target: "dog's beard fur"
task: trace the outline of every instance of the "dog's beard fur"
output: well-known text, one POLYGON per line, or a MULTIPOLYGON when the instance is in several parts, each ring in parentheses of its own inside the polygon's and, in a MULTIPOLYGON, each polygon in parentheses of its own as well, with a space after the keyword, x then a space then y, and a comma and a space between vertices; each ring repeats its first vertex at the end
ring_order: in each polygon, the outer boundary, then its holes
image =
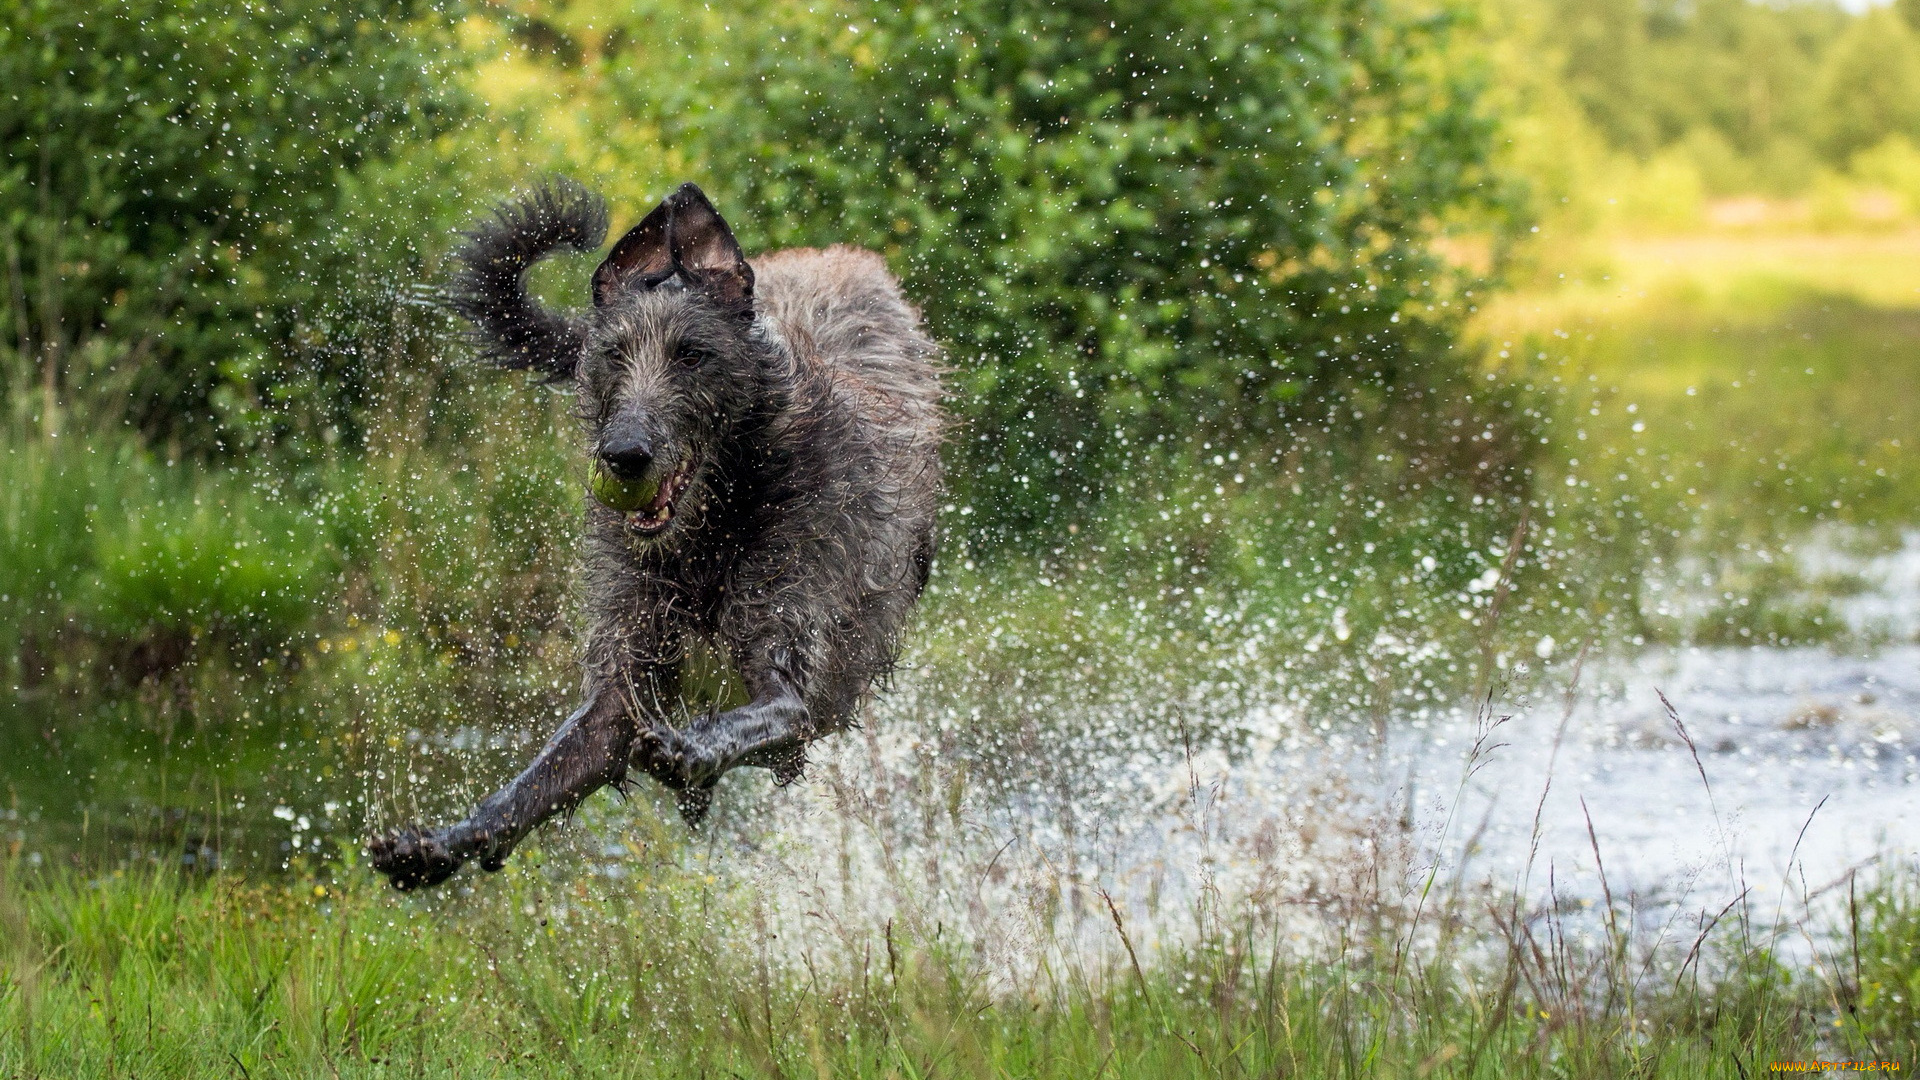
POLYGON ((751 445, 783 400, 778 351, 754 326, 708 304, 692 289, 635 293, 602 313, 588 331, 574 379, 587 446, 602 447, 614 429, 644 430, 652 445, 664 483, 684 474, 684 482, 672 495, 669 526, 655 534, 633 526, 634 515, 596 505, 596 525, 618 520, 636 543, 667 546, 702 525, 717 497, 758 486, 754 475, 772 464, 751 445))

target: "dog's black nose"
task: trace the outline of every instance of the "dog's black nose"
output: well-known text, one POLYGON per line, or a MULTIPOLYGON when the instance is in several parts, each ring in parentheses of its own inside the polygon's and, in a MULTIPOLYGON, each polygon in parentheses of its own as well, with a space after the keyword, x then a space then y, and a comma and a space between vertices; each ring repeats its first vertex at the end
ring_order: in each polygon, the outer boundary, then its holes
POLYGON ((635 481, 644 478, 653 462, 650 441, 640 436, 629 436, 603 445, 600 455, 607 469, 617 478, 627 481, 635 481))

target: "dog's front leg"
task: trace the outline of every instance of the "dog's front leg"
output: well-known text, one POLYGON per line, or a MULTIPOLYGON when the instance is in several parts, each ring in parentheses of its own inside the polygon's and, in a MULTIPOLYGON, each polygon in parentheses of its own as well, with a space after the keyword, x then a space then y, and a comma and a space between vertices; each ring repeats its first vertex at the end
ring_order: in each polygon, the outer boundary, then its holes
POLYGON ((634 723, 623 695, 609 688, 592 691, 585 703, 568 718, 535 759, 517 778, 485 800, 463 821, 436 830, 409 826, 370 841, 369 852, 375 869, 388 876, 395 888, 406 890, 434 885, 448 878, 468 859, 479 858, 484 869, 497 870, 517 843, 539 823, 557 814, 569 812, 596 789, 624 779, 633 747, 634 723))
POLYGON ((711 790, 721 775, 742 764, 770 767, 781 782, 796 777, 804 761, 805 745, 813 730, 801 682, 777 663, 742 671, 753 699, 747 705, 700 719, 680 729, 661 727, 640 733, 635 744, 635 761, 651 776, 678 792, 679 810, 690 824, 698 824, 711 804, 711 790))

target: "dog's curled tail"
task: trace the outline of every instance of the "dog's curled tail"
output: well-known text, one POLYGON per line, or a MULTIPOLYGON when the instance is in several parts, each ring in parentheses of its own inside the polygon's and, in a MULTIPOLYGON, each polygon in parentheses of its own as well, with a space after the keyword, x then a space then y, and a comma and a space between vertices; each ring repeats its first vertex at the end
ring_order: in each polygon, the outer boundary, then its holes
POLYGON ((449 308, 475 325, 474 339, 486 360, 505 369, 538 371, 550 382, 566 379, 572 373, 583 344, 584 329, 576 318, 542 307, 527 291, 525 277, 530 266, 560 247, 592 252, 602 244, 609 224, 605 200, 569 179, 555 178, 497 207, 492 215, 464 234, 465 242, 454 254, 455 269, 445 294, 449 308))

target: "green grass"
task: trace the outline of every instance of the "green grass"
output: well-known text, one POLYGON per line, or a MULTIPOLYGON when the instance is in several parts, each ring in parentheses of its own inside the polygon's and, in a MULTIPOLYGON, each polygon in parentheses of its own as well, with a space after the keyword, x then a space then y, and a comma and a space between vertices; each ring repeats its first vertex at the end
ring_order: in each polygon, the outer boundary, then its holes
POLYGON ((1703 239, 1620 243, 1589 280, 1501 299, 1484 317, 1480 329, 1504 370, 1528 382, 1552 416, 1541 474, 1543 492, 1565 488, 1609 577, 1634 584, 1642 637, 1712 644, 1847 642, 1853 636, 1834 615, 1832 605, 1860 583, 1803 574, 1794 554, 1816 538, 1863 555, 1887 549, 1920 520, 1920 470, 1912 466, 1913 431, 1920 430, 1920 294, 1908 236, 1703 239), (1665 596, 1638 591, 1651 580, 1665 596))
POLYGON ((1801 294, 1772 307, 1757 295, 1740 318, 1673 303, 1619 322, 1575 326, 1560 349, 1568 380, 1588 382, 1588 415, 1578 421, 1590 445, 1645 459, 1643 481, 1658 480, 1669 490, 1699 492, 1693 505, 1708 528, 1748 537, 1802 529, 1824 520, 1871 527, 1920 521, 1920 473, 1910 466, 1912 433, 1920 423, 1920 310, 1881 311, 1839 297, 1801 294))
POLYGON ((690 871, 682 852, 640 841, 626 881, 541 874, 525 860, 470 894, 401 899, 341 866, 338 878, 183 877, 146 870, 26 873, 16 864, 0 881, 0 1076, 180 1076, 1083 1077, 1355 1076, 1744 1077, 1777 1060, 1914 1057, 1911 993, 1912 887, 1870 891, 1815 969, 1797 974, 1731 934, 1711 935, 1695 956, 1687 934, 1642 960, 1639 943, 1602 935, 1590 946, 1554 911, 1473 913, 1461 903, 1430 918, 1453 929, 1437 939, 1378 911, 1304 940, 1251 901, 1199 910, 1183 945, 1140 955, 1125 919, 1088 897, 1105 937, 1090 946, 1040 940, 1017 962, 992 972, 967 942, 905 917, 870 926, 838 919, 834 933, 796 934, 769 916, 757 882, 690 871), (1484 933, 1491 947, 1465 946, 1466 930, 1484 933))
POLYGON ((333 568, 310 520, 276 501, 242 474, 202 472, 142 452, 122 439, 39 438, 8 430, 0 471, 0 588, 11 615, 0 641, 17 676, 31 682, 57 676, 51 669, 84 656, 110 676, 130 682, 216 648, 241 649, 254 658, 272 654, 296 642, 333 568), (84 655, 74 650, 82 640, 101 647, 84 655))

